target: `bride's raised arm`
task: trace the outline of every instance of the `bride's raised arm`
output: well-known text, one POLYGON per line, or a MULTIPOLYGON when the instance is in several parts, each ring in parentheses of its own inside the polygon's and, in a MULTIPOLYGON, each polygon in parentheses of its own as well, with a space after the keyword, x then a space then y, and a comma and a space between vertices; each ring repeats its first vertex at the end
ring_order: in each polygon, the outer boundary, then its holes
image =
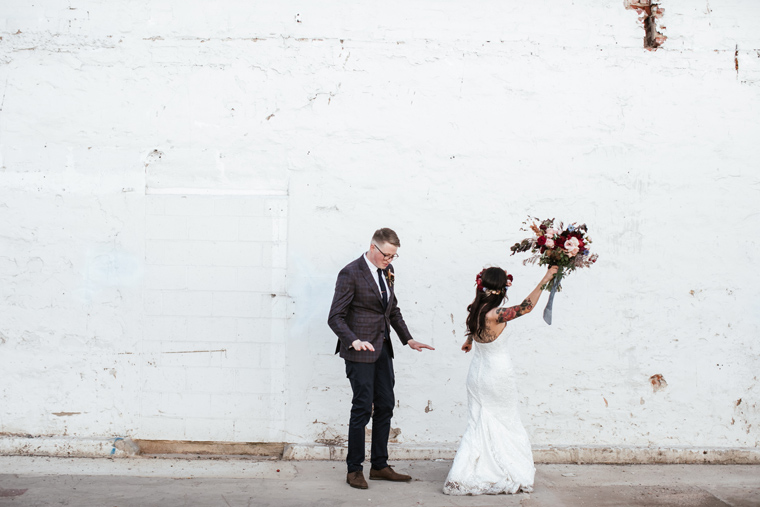
POLYGON ((541 287, 550 281, 558 270, 558 266, 551 266, 536 287, 520 305, 506 308, 499 308, 495 309, 496 314, 496 318, 499 323, 504 323, 531 312, 538 302, 542 292, 541 287))

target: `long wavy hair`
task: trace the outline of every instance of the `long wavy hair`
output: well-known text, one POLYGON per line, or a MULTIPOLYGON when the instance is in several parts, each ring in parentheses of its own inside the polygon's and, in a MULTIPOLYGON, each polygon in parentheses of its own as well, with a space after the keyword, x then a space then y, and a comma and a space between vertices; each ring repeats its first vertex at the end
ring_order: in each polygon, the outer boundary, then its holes
POLYGON ((466 322, 467 329, 466 336, 471 337, 477 337, 485 327, 485 319, 488 312, 497 307, 503 302, 506 296, 507 282, 507 274, 503 269, 496 267, 491 267, 483 270, 480 274, 480 286, 476 288, 475 300, 467 307, 468 315, 466 322))

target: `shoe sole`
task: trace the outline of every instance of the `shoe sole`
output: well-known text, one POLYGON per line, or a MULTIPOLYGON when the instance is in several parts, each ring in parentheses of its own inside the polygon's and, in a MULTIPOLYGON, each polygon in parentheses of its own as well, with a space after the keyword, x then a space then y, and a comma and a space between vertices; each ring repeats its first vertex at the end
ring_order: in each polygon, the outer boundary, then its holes
POLYGON ((408 479, 402 479, 398 480, 390 479, 379 477, 369 477, 370 480, 384 480, 394 482, 409 482, 413 479, 411 477, 408 479))
POLYGON ((353 488, 360 489, 368 489, 368 486, 364 486, 356 485, 351 484, 350 481, 347 480, 346 482, 353 488))

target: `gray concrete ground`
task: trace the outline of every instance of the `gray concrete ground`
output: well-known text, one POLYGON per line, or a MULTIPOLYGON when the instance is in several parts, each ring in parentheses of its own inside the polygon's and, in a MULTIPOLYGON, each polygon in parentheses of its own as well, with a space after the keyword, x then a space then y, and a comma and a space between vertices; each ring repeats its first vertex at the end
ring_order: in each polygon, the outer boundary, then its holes
POLYGON ((213 459, 133 458, 106 459, 27 457, 7 457, 0 457, 0 506, 34 506, 65 505, 81 507, 176 506, 280 506, 284 507, 381 506, 519 506, 523 507, 618 506, 760 507, 760 465, 538 465, 534 492, 530 494, 504 495, 485 497, 449 497, 440 492, 451 462, 447 460, 397 462, 394 467, 415 477, 411 483, 392 483, 369 480, 369 490, 352 489, 345 482, 343 463, 331 461, 289 461, 224 458, 213 459))

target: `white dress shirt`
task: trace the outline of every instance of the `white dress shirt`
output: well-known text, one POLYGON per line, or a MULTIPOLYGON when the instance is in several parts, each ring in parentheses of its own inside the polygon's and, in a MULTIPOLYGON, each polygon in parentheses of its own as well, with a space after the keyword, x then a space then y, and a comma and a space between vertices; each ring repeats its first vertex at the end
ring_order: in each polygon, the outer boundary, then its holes
MULTIPOLYGON (((365 253, 363 256, 369 268, 373 278, 379 291, 382 295, 383 290, 380 285, 378 278, 377 270, 380 269, 370 261, 365 253)), ((386 291, 388 291, 387 283, 387 278, 384 282, 386 286, 386 291)), ((389 291, 388 294, 388 299, 390 299, 389 291)))

